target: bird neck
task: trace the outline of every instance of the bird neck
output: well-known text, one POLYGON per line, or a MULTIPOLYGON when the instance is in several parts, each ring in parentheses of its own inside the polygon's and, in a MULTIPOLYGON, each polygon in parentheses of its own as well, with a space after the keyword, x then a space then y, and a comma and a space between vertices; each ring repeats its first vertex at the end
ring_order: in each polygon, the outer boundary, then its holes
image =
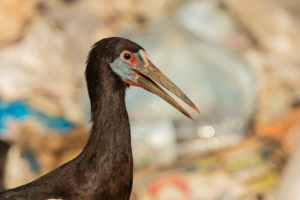
MULTIPOLYGON (((123 147, 127 149, 131 144, 130 132, 130 128, 128 116, 126 109, 125 100, 125 88, 104 88, 99 91, 97 102, 92 104, 92 126, 89 139, 84 149, 84 152, 91 153, 88 151, 99 153, 103 155, 104 152, 115 152, 119 149, 123 147)), ((126 149, 121 149, 122 151, 126 149)))
POLYGON ((86 178, 84 182, 87 185, 91 184, 94 187, 95 195, 98 199, 129 199, 132 187, 133 171, 133 163, 131 145, 130 128, 128 116, 125 104, 125 89, 124 85, 121 85, 103 82, 98 89, 93 91, 93 97, 95 97, 91 103, 92 113, 92 121, 93 123, 88 141, 82 152, 79 156, 78 168, 80 173, 86 178))

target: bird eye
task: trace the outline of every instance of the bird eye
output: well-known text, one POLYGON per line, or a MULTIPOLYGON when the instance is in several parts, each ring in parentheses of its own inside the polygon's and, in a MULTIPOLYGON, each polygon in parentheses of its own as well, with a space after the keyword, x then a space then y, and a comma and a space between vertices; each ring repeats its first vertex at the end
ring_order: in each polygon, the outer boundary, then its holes
POLYGON ((128 64, 132 66, 136 66, 137 64, 137 60, 135 56, 131 51, 125 50, 121 53, 121 56, 120 56, 122 60, 126 62, 128 64))
POLYGON ((125 53, 123 57, 125 58, 123 59, 130 60, 131 59, 131 55, 129 53, 125 53))

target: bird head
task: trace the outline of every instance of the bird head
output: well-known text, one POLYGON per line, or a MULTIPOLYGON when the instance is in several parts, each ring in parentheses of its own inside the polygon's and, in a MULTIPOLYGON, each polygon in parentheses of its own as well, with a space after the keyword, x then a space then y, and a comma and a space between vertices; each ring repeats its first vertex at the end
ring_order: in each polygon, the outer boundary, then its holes
POLYGON ((103 39, 94 45, 101 49, 102 54, 113 55, 109 62, 109 66, 115 75, 116 75, 124 82, 129 85, 140 87, 146 90, 159 96, 173 106, 178 110, 189 118, 193 119, 191 115, 173 98, 158 85, 160 85, 171 92, 187 104, 196 111, 199 112, 198 108, 191 101, 176 85, 153 64, 148 57, 147 53, 142 47, 135 43, 129 40, 122 38, 116 37, 103 39))

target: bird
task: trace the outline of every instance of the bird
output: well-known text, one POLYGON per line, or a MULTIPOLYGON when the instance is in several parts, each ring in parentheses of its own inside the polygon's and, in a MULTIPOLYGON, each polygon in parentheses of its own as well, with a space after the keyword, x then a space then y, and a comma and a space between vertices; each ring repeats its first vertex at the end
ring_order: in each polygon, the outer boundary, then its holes
POLYGON ((4 189, 4 179, 5 167, 7 160, 7 155, 9 151, 11 145, 5 141, 1 140, 0 141, 0 191, 4 189))
POLYGON ((18 187, 0 192, 0 200, 42 200, 46 199, 75 200, 128 200, 131 194, 133 177, 133 161, 131 144, 130 125, 125 103, 125 97, 126 89, 130 86, 134 86, 139 87, 159 96, 189 118, 194 119, 181 105, 164 90, 160 87, 163 87, 171 92, 196 111, 200 111, 189 98, 164 74, 150 61, 146 52, 141 46, 128 39, 120 37, 109 37, 96 42, 92 47, 87 58, 85 74, 86 81, 91 110, 91 125, 90 134, 86 144, 80 154, 70 161, 29 183, 18 187))

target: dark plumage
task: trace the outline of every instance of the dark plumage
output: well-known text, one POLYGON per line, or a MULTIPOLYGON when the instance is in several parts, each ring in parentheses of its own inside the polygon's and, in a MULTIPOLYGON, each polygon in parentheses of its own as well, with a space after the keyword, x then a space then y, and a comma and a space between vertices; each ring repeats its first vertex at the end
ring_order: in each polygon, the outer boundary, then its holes
POLYGON ((7 143, 1 140, 0 141, 0 191, 4 189, 4 177, 5 167, 6 163, 7 155, 10 145, 7 143))
MULTIPOLYGON (((129 199, 132 187, 133 165, 131 146, 130 128, 127 111, 125 105, 125 91, 129 84, 143 87, 150 91, 159 95, 165 99, 169 98, 159 90, 146 88, 149 87, 156 87, 154 82, 137 72, 132 70, 127 70, 127 75, 117 72, 121 68, 123 71, 127 67, 133 67, 132 65, 144 67, 149 67, 142 47, 126 39, 115 37, 101 40, 95 44, 89 54, 86 70, 86 80, 91 104, 92 126, 89 139, 83 150, 76 158, 32 182, 28 184, 12 189, 6 191, 0 192, 0 200, 13 200, 11 199, 24 200, 55 199, 90 200, 108 199, 123 200, 129 199), (130 56, 119 56, 125 51, 130 53, 130 56), (138 82, 139 80, 147 81, 142 83, 138 82), (128 58, 133 58, 130 60, 125 60, 128 58)), ((181 107, 177 108, 182 112, 186 112, 181 107)), ((172 105, 176 106, 178 105, 171 100, 172 105)))

